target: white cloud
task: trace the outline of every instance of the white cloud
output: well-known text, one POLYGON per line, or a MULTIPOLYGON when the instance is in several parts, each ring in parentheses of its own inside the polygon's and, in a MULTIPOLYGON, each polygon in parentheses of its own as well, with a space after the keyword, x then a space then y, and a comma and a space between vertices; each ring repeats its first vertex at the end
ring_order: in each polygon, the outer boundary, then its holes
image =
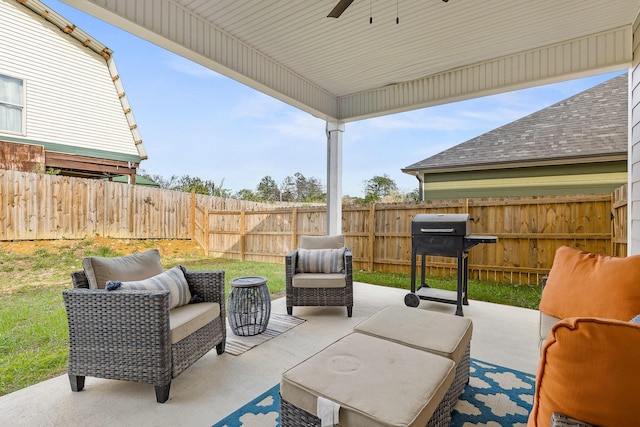
POLYGON ((171 70, 194 77, 205 78, 216 78, 221 76, 220 74, 195 62, 189 60, 180 56, 171 54, 167 56, 164 62, 171 70))

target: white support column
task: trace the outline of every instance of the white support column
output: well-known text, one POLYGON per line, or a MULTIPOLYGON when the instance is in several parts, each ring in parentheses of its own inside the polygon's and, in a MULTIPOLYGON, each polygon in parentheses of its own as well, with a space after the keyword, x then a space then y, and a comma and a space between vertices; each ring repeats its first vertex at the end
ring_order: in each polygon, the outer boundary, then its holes
MULTIPOLYGON (((628 101, 629 105, 628 112, 629 129, 628 136, 629 141, 628 158, 628 213, 627 217, 628 221, 627 228, 627 255, 631 255, 640 254, 640 95, 635 89, 640 87, 640 46, 634 44, 633 61, 629 70, 628 93, 628 101)), ((633 25, 634 40, 640 35, 640 19, 637 15, 633 25)))
POLYGON ((342 139, 345 128, 344 122, 339 121, 331 122, 327 121, 326 125, 327 143, 327 235, 332 236, 342 234, 342 139))

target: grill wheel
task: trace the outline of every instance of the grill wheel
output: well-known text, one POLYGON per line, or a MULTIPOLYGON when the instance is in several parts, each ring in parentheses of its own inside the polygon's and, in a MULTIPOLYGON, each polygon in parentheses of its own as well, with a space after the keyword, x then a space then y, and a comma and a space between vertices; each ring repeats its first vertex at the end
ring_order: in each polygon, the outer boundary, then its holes
POLYGON ((420 303, 420 299, 419 296, 413 293, 410 293, 405 295, 404 300, 405 305, 409 307, 414 307, 412 308, 418 307, 420 303))

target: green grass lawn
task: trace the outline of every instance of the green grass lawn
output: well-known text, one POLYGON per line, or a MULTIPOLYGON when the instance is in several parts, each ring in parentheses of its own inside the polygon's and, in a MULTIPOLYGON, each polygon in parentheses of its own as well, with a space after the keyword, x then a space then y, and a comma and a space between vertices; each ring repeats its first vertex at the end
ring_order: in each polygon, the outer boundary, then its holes
MULTIPOLYGON (((89 240, 69 241, 52 248, 39 247, 28 253, 14 253, 9 246, 0 246, 0 396, 67 372, 68 332, 61 291, 71 287, 70 272, 81 268, 81 259, 86 256, 115 256, 144 250, 154 246, 154 241, 142 241, 128 242, 124 249, 98 245, 89 240)), ((161 251, 163 264, 166 269, 180 263, 190 270, 211 269, 221 269, 225 271, 227 287, 231 278, 250 275, 259 275, 267 278, 272 299, 283 297, 285 293, 285 279, 284 266, 280 264, 259 263, 206 257, 200 254, 184 253, 175 249, 161 251)), ((537 286, 520 286, 483 281, 469 280, 469 298, 473 299, 529 308, 537 308, 541 291, 537 286)), ((373 272, 353 271, 355 281, 410 290, 410 275, 373 272)), ((452 290, 456 289, 456 276, 448 278, 427 277, 427 283, 432 287, 452 290)))

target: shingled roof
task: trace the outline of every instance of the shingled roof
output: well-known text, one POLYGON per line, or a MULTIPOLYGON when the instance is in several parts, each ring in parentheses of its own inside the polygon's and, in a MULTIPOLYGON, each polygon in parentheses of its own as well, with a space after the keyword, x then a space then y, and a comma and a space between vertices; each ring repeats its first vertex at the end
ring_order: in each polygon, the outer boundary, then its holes
POLYGON ((627 158, 628 111, 628 76, 623 74, 594 87, 537 112, 481 135, 402 169, 406 173, 415 172, 434 173, 499 168, 516 167, 528 165, 568 164, 627 158))

